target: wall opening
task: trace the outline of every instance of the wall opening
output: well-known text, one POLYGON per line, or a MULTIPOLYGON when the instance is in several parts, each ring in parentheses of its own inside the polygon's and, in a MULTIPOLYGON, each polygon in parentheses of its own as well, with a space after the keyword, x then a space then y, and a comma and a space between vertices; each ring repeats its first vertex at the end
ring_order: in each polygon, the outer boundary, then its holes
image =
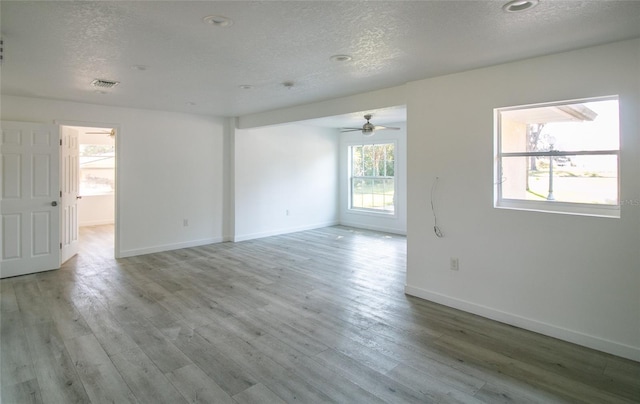
POLYGON ((115 172, 116 152, 115 140, 116 132, 115 128, 107 127, 63 126, 63 144, 68 131, 74 132, 73 136, 77 136, 77 150, 78 172, 77 179, 67 178, 63 175, 62 182, 69 181, 77 181, 77 226, 79 247, 75 250, 81 254, 88 253, 94 256, 114 257, 116 170, 115 172))

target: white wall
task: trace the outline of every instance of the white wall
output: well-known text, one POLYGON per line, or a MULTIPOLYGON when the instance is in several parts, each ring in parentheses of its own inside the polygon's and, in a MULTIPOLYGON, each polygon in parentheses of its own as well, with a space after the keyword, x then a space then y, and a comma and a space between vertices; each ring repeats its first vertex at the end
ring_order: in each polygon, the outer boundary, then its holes
POLYGON ((340 216, 340 224, 355 227, 401 234, 406 234, 407 213, 406 202, 406 122, 384 124, 393 127, 400 127, 401 129, 397 131, 384 130, 378 131, 371 137, 365 137, 359 132, 348 132, 340 134, 340 202, 339 208, 340 216), (363 142, 368 143, 374 142, 378 144, 396 142, 395 154, 396 160, 395 183, 396 181, 395 212, 393 216, 350 210, 348 205, 349 191, 348 166, 348 147, 353 145, 362 144, 363 142))
POLYGON ((640 180, 640 40, 632 40, 415 82, 407 84, 408 112, 408 187, 409 197, 407 293, 622 356, 640 360, 640 180), (622 206, 621 219, 603 218, 493 209, 493 109, 499 107, 615 94, 620 95, 621 135, 621 199, 628 202, 622 206), (445 238, 439 239, 432 233, 433 219, 428 209, 430 188, 436 175, 440 178, 436 199, 436 208, 445 238), (459 271, 449 270, 449 257, 459 257, 459 271))
POLYGON ((55 120, 79 126, 101 126, 117 128, 117 164, 118 180, 116 200, 119 209, 116 253, 127 256, 217 242, 224 240, 226 220, 223 211, 225 185, 224 176, 225 119, 220 118, 171 112, 123 108, 3 95, 1 116, 3 120, 13 120, 51 123, 55 120), (183 227, 183 219, 188 219, 189 227, 183 227))
MULTIPOLYGON (((393 107, 406 104, 405 85, 375 91, 304 105, 242 116, 238 118, 238 126, 242 130, 253 127, 265 127, 276 124, 289 124, 293 122, 326 117, 381 108, 393 107)), ((344 166, 345 156, 340 155, 340 176, 339 180, 340 198, 338 206, 339 210, 339 220, 341 224, 402 234, 406 234, 406 199, 399 201, 400 212, 397 218, 392 219, 352 213, 348 212, 346 208, 347 188, 346 167, 344 166)), ((406 195, 406 175, 401 180, 401 189, 398 190, 400 195, 406 195)), ((341 144, 344 139, 353 139, 353 135, 340 134, 341 144)), ((399 143, 406 151, 406 134, 399 143)), ((401 126, 405 129, 396 135, 403 136, 406 129, 404 123, 393 126, 401 126)), ((399 170, 406 173, 405 166, 400 165, 399 170)), ((375 136, 388 134, 379 131, 375 136)), ((344 153, 345 149, 341 146, 340 153, 344 153)), ((301 130, 307 130, 311 127, 305 126, 301 130)))
POLYGON ((338 135, 336 130, 292 124, 249 129, 236 129, 234 141, 235 154, 234 176, 235 200, 235 240, 239 241, 337 224, 338 178, 338 135))
POLYGON ((107 194, 105 195, 84 195, 78 202, 78 220, 79 226, 89 226, 109 224, 113 224, 115 220, 115 199, 114 194, 107 194))

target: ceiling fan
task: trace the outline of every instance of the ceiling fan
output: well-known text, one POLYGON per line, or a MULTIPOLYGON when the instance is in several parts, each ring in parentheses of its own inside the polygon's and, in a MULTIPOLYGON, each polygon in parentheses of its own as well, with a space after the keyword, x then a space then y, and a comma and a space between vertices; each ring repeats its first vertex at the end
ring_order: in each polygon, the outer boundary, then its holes
POLYGON ((114 127, 109 131, 91 132, 85 132, 88 134, 105 134, 112 138, 115 137, 116 132, 114 127))
POLYGON ((368 136, 373 135, 376 130, 398 130, 401 128, 395 127, 390 127, 373 125, 370 121, 373 115, 369 114, 364 115, 366 122, 361 128, 342 128, 341 131, 342 132, 361 131, 363 135, 368 136))

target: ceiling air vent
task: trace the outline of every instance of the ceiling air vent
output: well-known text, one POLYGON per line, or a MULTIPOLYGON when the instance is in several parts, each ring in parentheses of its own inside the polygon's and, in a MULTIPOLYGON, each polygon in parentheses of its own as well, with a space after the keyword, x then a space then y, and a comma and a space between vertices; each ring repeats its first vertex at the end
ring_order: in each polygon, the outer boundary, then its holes
POLYGON ((117 81, 100 79, 96 79, 92 81, 91 85, 95 87, 104 88, 111 88, 119 84, 119 82, 117 81))

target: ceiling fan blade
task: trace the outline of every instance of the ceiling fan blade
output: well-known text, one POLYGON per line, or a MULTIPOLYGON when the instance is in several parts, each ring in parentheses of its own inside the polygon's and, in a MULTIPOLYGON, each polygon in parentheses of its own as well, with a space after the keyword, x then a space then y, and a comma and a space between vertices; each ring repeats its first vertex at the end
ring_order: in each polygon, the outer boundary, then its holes
POLYGON ((116 131, 115 129, 111 129, 110 131, 103 131, 89 132, 85 132, 85 134, 96 134, 107 135, 110 137, 115 137, 116 131))
POLYGON ((397 127, 393 127, 379 126, 375 126, 375 130, 398 130, 401 128, 397 127))
POLYGON ((362 128, 341 128, 341 132, 345 132, 358 131, 362 131, 362 128))

